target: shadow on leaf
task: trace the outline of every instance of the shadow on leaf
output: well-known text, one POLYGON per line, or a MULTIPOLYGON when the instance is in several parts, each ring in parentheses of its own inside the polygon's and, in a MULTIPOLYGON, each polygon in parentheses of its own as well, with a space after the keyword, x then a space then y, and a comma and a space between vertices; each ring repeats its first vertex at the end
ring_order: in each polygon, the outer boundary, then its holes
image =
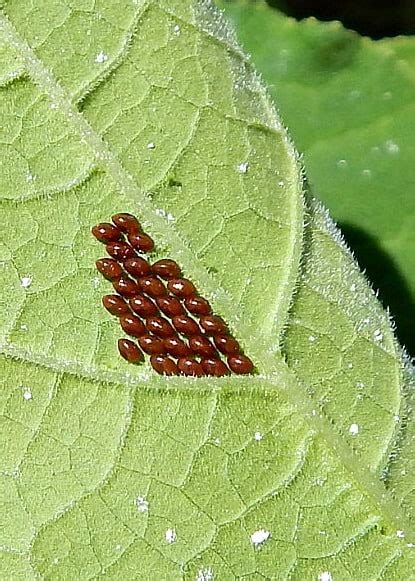
POLYGON ((415 334, 413 330, 415 319, 415 299, 404 277, 388 253, 382 249, 377 240, 361 229, 347 223, 338 223, 341 229, 348 246, 352 249, 361 269, 364 270, 373 287, 379 290, 379 298, 385 308, 388 307, 396 324, 396 334, 401 344, 405 346, 411 356, 415 356, 415 334))
POLYGON ((288 15, 300 20, 307 17, 313 16, 320 20, 340 20, 346 27, 373 38, 381 38, 387 36, 396 36, 402 34, 413 34, 415 30, 415 9, 413 0, 396 0, 392 3, 388 0, 343 0, 337 3, 330 0, 267 0, 268 4, 283 11, 288 15))

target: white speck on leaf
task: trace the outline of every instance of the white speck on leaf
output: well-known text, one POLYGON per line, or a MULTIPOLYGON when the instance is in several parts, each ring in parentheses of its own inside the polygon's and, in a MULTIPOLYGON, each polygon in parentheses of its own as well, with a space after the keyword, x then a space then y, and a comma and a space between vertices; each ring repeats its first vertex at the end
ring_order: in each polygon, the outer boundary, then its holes
POLYGON ((196 579, 196 581, 213 581, 214 579, 214 575, 213 571, 210 567, 206 569, 200 569, 197 574, 196 579))
POLYGON ((21 324, 20 326, 20 330, 22 331, 26 331, 28 330, 28 326, 25 324, 21 324))
POLYGON ((358 435, 359 431, 359 425, 355 423, 354 423, 350 425, 349 429, 349 433, 353 436, 358 435))
POLYGON ((263 434, 261 432, 257 431, 256 431, 254 435, 254 439, 257 441, 261 441, 263 438, 263 434))
POLYGON ((96 55, 95 62, 101 64, 107 61, 108 60, 108 56, 102 51, 96 55))
POLYGON ((251 534, 251 538, 250 536, 252 544, 256 547, 258 547, 268 540, 270 538, 271 534, 270 532, 264 529, 260 529, 251 534))
POLYGON ((29 172, 26 174, 26 178, 27 182, 32 182, 36 180, 36 176, 29 172))
POLYGON ((369 169, 365 169, 361 171, 363 177, 364 176, 366 178, 371 178, 372 174, 371 170, 369 169))
POLYGON ((25 276, 20 279, 21 283, 21 286, 24 288, 29 288, 32 283, 32 277, 30 276, 25 276))
POLYGON ((386 151, 390 154, 395 155, 399 153, 400 152, 400 148, 398 144, 391 140, 387 140, 385 144, 386 151))
POLYGON ((149 507, 149 503, 148 502, 144 497, 138 496, 135 501, 135 502, 138 512, 143 513, 148 512, 149 507))
POLYGON ((152 150, 156 148, 154 147, 156 147, 154 142, 149 142, 147 145, 147 149, 152 150))
POLYGON ((347 166, 348 164, 346 160, 345 159, 341 159, 337 161, 337 167, 342 168, 348 167, 347 166))
POLYGON ((176 541, 177 536, 175 530, 170 528, 166 530, 165 535, 166 542, 170 544, 176 541))
POLYGON ((353 292, 355 292, 357 288, 356 284, 354 282, 350 287, 350 291, 353 292))
POLYGON ((242 162, 244 163, 240 163, 237 167, 237 171, 244 174, 248 172, 249 166, 248 162, 242 162))
POLYGON ((332 581, 333 578, 330 572, 327 571, 321 572, 318 577, 318 581, 332 581))
POLYGON ((30 387, 26 386, 21 386, 23 398, 24 400, 29 401, 32 399, 32 392, 30 387))
POLYGON ((310 342, 314 342, 316 340, 315 336, 311 335, 308 337, 308 339, 310 342))
POLYGON ((95 289, 96 289, 100 286, 102 281, 101 280, 99 277, 94 277, 92 281, 92 284, 95 289))
POLYGON ((177 24, 175 25, 173 30, 174 30, 175 35, 179 36, 181 32, 180 26, 177 24))
POLYGON ((285 183, 285 182, 281 180, 281 181, 278 182, 278 184, 280 187, 284 187, 285 183))
POLYGON ((398 530, 397 529, 396 534, 397 537, 402 539, 405 538, 405 534, 403 530, 398 530))
POLYGON ((380 329, 376 329, 374 333, 374 340, 378 342, 382 341, 383 339, 383 334, 380 329))
POLYGON ((174 222, 175 220, 174 216, 170 213, 166 212, 165 210, 161 208, 157 208, 155 211, 156 214, 161 217, 165 219, 169 222, 174 222))

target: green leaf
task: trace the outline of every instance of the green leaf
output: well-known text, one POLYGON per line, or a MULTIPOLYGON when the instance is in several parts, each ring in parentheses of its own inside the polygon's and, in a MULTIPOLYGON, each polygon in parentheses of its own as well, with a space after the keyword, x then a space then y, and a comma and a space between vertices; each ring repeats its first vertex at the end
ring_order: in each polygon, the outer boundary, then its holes
POLYGON ((399 59, 399 64, 405 75, 415 80, 413 69, 413 65, 415 60, 415 39, 411 36, 407 37, 399 36, 400 37, 386 38, 377 43, 385 49, 394 53, 395 57, 399 59))
POLYGON ((112 579, 288 579, 409 578, 414 567, 412 416, 407 392, 411 384, 387 318, 323 209, 303 191, 302 171, 295 151, 260 82, 220 15, 206 2, 139 1, 116 3, 47 0, 28 6, 20 0, 8 0, 1 16, 1 108, 0 173, 4 229, 1 245, 1 450, 0 578, 11 579, 88 579, 100 576, 112 579), (110 285, 95 274, 94 262, 102 252, 90 234, 91 225, 121 210, 135 212, 158 245, 153 258, 172 256, 224 318, 258 368, 256 376, 202 379, 157 377, 148 364, 130 366, 117 355, 118 323, 99 306, 110 285))
POLYGON ((222 2, 235 24, 241 40, 270 87, 270 91, 300 151, 304 153, 305 167, 312 190, 330 209, 334 217, 340 224, 359 261, 380 291, 384 304, 390 308, 396 322, 398 335, 411 354, 415 355, 413 324, 415 317, 415 238, 413 226, 415 203, 413 171, 415 118, 415 80, 413 61, 415 42, 413 38, 390 39, 376 42, 346 30, 337 22, 323 23, 310 19, 300 22, 288 18, 262 1, 222 2))

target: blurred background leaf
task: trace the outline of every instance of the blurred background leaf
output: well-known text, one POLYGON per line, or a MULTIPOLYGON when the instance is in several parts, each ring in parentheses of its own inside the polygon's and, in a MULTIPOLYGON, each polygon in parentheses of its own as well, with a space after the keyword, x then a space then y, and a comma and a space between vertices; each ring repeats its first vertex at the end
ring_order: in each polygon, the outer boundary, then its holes
POLYGON ((320 22, 312 18, 299 22, 261 1, 238 0, 219 3, 234 23, 240 40, 264 78, 299 151, 303 153, 307 176, 312 192, 325 203, 340 226, 360 265, 376 289, 384 305, 389 308, 396 323, 398 337, 411 354, 415 356, 415 334, 413 330, 415 315, 415 141, 415 39, 399 37, 375 41, 346 29, 338 22, 320 22))

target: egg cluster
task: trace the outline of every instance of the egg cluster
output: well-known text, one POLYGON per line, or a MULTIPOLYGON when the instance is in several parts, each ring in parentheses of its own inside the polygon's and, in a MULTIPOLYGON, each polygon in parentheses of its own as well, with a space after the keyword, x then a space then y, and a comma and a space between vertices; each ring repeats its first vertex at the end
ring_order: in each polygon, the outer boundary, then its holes
POLYGON ((168 375, 210 376, 223 376, 231 373, 248 374, 253 373, 253 365, 250 359, 243 354, 237 341, 230 334, 226 324, 221 317, 214 315, 208 301, 198 294, 192 281, 182 277, 180 266, 173 260, 163 259, 152 264, 142 256, 154 249, 154 242, 142 229, 136 217, 127 213, 113 215, 111 223, 100 223, 91 229, 96 239, 105 244, 110 257, 97 260, 96 267, 105 278, 111 281, 117 294, 103 296, 103 305, 112 315, 117 316, 124 332, 137 340, 123 338, 118 340, 118 348, 122 357, 132 363, 144 362, 144 353, 150 356, 150 362, 156 373, 168 375))

